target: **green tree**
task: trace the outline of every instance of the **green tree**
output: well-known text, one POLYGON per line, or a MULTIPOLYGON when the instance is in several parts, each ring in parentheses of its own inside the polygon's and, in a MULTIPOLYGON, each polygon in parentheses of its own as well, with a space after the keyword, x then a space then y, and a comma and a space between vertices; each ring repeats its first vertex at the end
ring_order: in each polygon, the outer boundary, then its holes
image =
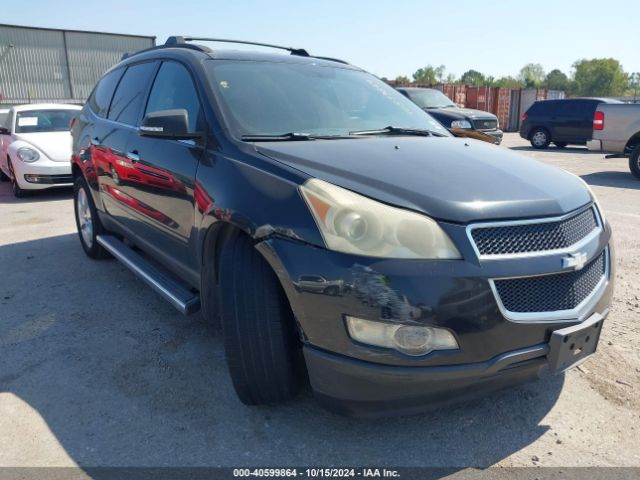
POLYGON ((398 76, 395 78, 395 82, 402 84, 407 84, 411 83, 411 80, 406 76, 400 75, 402 76, 398 76))
POLYGON ((544 86, 549 89, 554 90, 559 90, 568 91, 570 86, 570 81, 566 74, 564 74, 560 69, 554 69, 547 74, 544 81, 544 86))
POLYGON ((414 82, 418 83, 431 84, 435 84, 441 82, 444 77, 445 71, 446 70, 444 64, 437 67, 435 67, 428 65, 424 67, 419 69, 413 74, 413 78, 414 82))
POLYGON ((604 58, 591 60, 583 59, 578 61, 573 64, 574 72, 573 93, 579 96, 616 96, 623 95, 629 87, 629 77, 624 71, 619 61, 612 58, 604 58))
POLYGON ((505 76, 507 77, 502 77, 498 79, 493 82, 493 86, 497 87, 518 89, 523 87, 523 84, 519 80, 515 78, 510 76, 505 76))
POLYGON ((523 67, 520 71, 518 79, 523 83, 525 87, 530 88, 536 88, 541 87, 545 78, 545 73, 542 65, 534 63, 529 63, 523 67))
POLYGON ((486 80, 485 76, 480 72, 472 69, 465 72, 460 78, 459 82, 464 85, 475 86, 481 86, 485 84, 486 80))

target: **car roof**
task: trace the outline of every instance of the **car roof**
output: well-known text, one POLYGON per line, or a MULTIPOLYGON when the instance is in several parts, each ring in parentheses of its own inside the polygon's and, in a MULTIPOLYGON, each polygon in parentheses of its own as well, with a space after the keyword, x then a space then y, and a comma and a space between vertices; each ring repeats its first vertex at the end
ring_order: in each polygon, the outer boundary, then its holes
POLYGON ((13 110, 17 112, 36 110, 54 109, 61 110, 81 110, 82 106, 68 104, 46 103, 39 104, 29 104, 14 106, 13 110))
POLYGON ((140 51, 125 57, 120 62, 109 69, 109 71, 140 61, 166 57, 180 58, 203 61, 208 59, 219 60, 259 61, 267 62, 316 65, 362 71, 362 69, 335 58, 294 53, 278 53, 249 50, 225 49, 213 49, 196 43, 182 43, 170 45, 161 45, 140 51))
POLYGON ((579 101, 584 100, 597 101, 607 103, 616 103, 619 101, 615 99, 606 98, 592 97, 570 97, 572 98, 554 99, 549 99, 537 100, 537 103, 559 101, 579 101))

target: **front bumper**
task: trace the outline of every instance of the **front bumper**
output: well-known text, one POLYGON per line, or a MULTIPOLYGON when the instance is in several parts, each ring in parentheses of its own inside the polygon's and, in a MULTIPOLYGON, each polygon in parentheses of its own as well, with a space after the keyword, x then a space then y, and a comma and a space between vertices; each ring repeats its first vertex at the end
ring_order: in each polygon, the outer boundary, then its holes
POLYGON ((12 163, 17 182, 21 189, 36 190, 45 189, 55 187, 62 187, 71 186, 73 183, 71 172, 71 162, 55 162, 42 157, 37 161, 32 163, 28 163, 17 160, 12 163))
POLYGON ((557 273, 563 254, 519 258, 515 260, 481 260, 474 251, 464 225, 440 224, 461 251, 464 261, 400 260, 377 259, 344 254, 275 236, 256 245, 280 279, 300 328, 311 384, 320 401, 332 409, 352 414, 411 412, 465 395, 538 378, 545 370, 548 345, 554 331, 578 324, 593 313, 605 315, 610 305, 615 275, 613 249, 610 244, 611 232, 608 225, 584 248, 591 260, 609 245, 610 264, 609 279, 583 318, 513 321, 503 316, 490 284, 490 279, 542 275, 557 273), (435 351, 423 356, 411 357, 392 350, 365 345, 350 339, 344 320, 346 315, 364 319, 446 328, 454 333, 460 349, 435 351), (338 294, 331 295, 296 288, 296 281, 303 275, 314 275, 330 280, 340 280, 343 287, 338 294))
POLYGON ((510 386, 528 382, 548 375, 547 360, 548 344, 543 344, 499 355, 486 362, 434 367, 407 367, 379 365, 333 354, 308 346, 304 348, 305 359, 315 397, 326 408, 334 412, 354 416, 372 416, 406 414, 418 412, 455 402, 510 386))
POLYGON ((482 134, 483 133, 490 136, 494 139, 494 143, 497 145, 500 145, 502 141, 503 137, 503 131, 499 129, 495 129, 497 130, 490 130, 488 131, 482 130, 482 134))

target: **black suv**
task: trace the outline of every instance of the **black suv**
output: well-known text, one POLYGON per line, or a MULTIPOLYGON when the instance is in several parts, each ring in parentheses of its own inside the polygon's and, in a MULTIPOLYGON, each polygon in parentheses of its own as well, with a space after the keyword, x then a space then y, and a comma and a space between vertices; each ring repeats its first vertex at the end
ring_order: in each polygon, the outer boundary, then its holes
POLYGON ((440 91, 435 89, 412 87, 397 87, 400 92, 428 113, 457 136, 465 136, 491 142, 499 145, 503 138, 503 132, 499 128, 498 118, 494 114, 484 111, 459 107, 440 91))
POLYGON ((521 137, 530 141, 533 147, 539 149, 547 148, 552 141, 558 148, 563 148, 570 144, 584 145, 592 138, 593 128, 593 119, 597 106, 601 103, 622 103, 616 100, 610 99, 582 98, 573 98, 571 99, 548 100, 536 101, 522 116, 522 120, 519 132, 521 137))
POLYGON ((173 37, 164 46, 137 53, 110 69, 101 79, 72 127, 75 216, 83 249, 90 258, 116 257, 185 315, 201 309, 205 320, 222 325, 228 368, 238 396, 246 404, 270 404, 291 398, 307 376, 317 398, 326 406, 350 414, 413 411, 426 405, 563 371, 594 353, 604 318, 608 313, 614 276, 610 230, 585 183, 569 173, 493 146, 456 138, 413 103, 374 76, 344 62, 312 56, 302 49, 285 49, 290 55, 214 50, 173 37), (301 289, 299 279, 313 276, 341 288, 301 289))

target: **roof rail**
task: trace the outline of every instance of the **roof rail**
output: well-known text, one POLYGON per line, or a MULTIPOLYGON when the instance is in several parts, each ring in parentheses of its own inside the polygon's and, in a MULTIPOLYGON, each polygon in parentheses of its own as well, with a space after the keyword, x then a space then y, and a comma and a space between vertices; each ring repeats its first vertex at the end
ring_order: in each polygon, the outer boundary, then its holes
MULTIPOLYGON (((196 41, 203 41, 227 43, 233 43, 251 45, 273 48, 289 51, 293 55, 309 57, 309 53, 304 49, 299 48, 285 47, 277 45, 256 42, 237 40, 200 37, 176 36, 172 36, 167 39, 164 45, 165 47, 187 46, 187 42, 196 41)), ((194 47, 196 45, 188 45, 194 47)))

